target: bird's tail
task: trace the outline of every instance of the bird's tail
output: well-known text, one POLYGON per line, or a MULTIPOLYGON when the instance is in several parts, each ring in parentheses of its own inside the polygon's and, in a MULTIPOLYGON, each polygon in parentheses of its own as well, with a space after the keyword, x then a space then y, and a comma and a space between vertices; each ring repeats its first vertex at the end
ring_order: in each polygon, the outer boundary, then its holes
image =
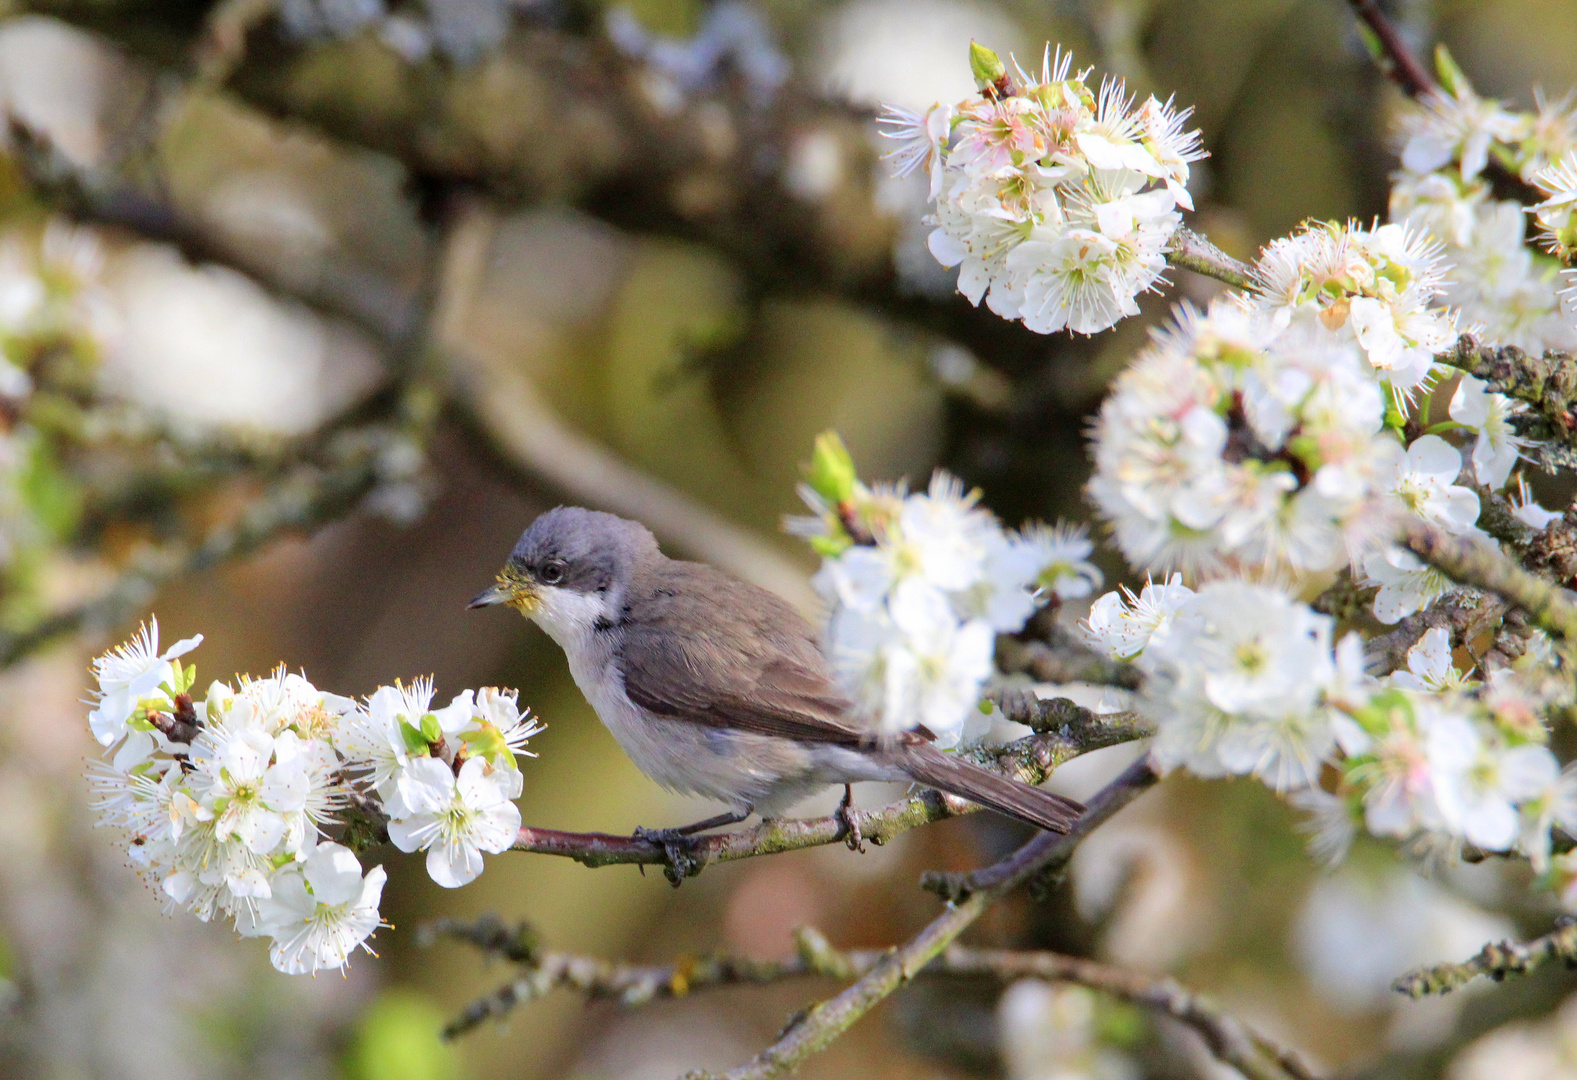
POLYGON ((894 762, 914 780, 1045 830, 1064 834, 1085 809, 1080 803, 1029 784, 1002 776, 927 743, 914 743, 899 748, 894 762))

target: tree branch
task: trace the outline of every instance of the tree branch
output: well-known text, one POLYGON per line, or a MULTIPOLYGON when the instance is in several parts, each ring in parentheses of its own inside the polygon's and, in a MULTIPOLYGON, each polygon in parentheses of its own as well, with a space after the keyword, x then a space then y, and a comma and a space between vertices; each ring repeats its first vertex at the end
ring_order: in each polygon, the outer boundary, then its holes
POLYGON ((1456 581, 1494 592, 1523 610, 1534 624, 1577 644, 1577 604, 1569 593, 1522 568, 1496 548, 1464 537, 1456 537, 1421 522, 1408 525, 1404 535, 1405 543, 1415 554, 1456 581))
POLYGON ((1434 357, 1437 362, 1457 368, 1485 381, 1490 389, 1528 403, 1534 414, 1548 424, 1552 437, 1568 443, 1577 429, 1577 359, 1570 353, 1551 351, 1536 357, 1515 346, 1486 345, 1471 335, 1463 334, 1451 349, 1434 357))
MULTIPOLYGON (((573 990, 595 1000, 614 1000, 629 1007, 715 988, 769 984, 802 977, 856 978, 872 972, 890 953, 886 950, 838 950, 813 928, 801 927, 794 931, 795 954, 779 960, 760 961, 723 954, 684 958, 668 965, 633 965, 564 953, 540 951, 529 923, 511 929, 491 915, 473 922, 442 920, 422 929, 425 944, 443 936, 468 941, 486 953, 523 965, 522 975, 474 1003, 444 1029, 445 1038, 453 1038, 557 988, 573 990)), ((917 973, 924 978, 989 978, 1005 984, 1027 978, 1076 984, 1171 1017, 1199 1033, 1214 1056, 1254 1080, 1313 1080, 1313 1075, 1294 1052, 1277 1045, 1166 976, 1158 978, 1085 959, 1053 953, 978 949, 951 945, 917 973)))
MULTIPOLYGON (((675 866, 663 844, 638 837, 523 827, 512 850, 567 857, 590 867, 622 864, 661 865, 675 885, 709 865, 841 842, 848 834, 847 824, 840 814, 820 818, 771 820, 749 829, 699 836, 683 846, 683 856, 675 866)), ((1151 731, 1131 713, 1097 714, 1065 700, 1037 703, 1033 714, 1027 706, 1012 705, 1004 710, 1010 719, 1043 726, 1043 731, 1003 746, 970 751, 963 756, 1023 782, 1039 785, 1063 762, 1088 751, 1144 737, 1151 731)), ((931 822, 978 811, 980 806, 931 790, 874 809, 848 811, 863 838, 879 846, 906 831, 931 822)))
MULTIPOLYGON (((908 943, 882 956, 875 966, 834 998, 818 1004, 796 1017, 775 1043, 745 1065, 724 1074, 723 1080, 771 1080, 795 1069, 808 1057, 823 1049, 894 991, 914 978, 997 900, 1038 874, 1061 870, 1087 835, 1153 783, 1157 777, 1142 759, 1096 795, 1066 835, 1043 833, 1003 864, 992 885, 949 907, 908 943)), ((719 1080, 715 1074, 692 1073, 687 1080, 719 1080)))
POLYGON ((1478 954, 1463 963, 1448 963, 1418 970, 1398 978, 1393 984, 1393 989, 1410 997, 1418 998, 1433 994, 1445 994, 1483 975, 1500 982, 1509 974, 1525 974, 1553 960, 1562 960, 1569 966, 1577 964, 1577 920, 1570 916, 1561 916, 1550 933, 1527 943, 1502 942, 1487 944, 1478 954))

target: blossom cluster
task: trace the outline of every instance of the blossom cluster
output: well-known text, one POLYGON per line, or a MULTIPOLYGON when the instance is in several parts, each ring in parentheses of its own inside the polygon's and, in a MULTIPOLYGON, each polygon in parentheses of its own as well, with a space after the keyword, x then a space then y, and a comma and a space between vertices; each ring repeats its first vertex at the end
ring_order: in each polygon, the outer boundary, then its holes
POLYGON ((1442 90, 1407 106, 1400 119, 1401 169, 1394 177, 1389 209, 1393 220, 1432 234, 1445 245, 1445 257, 1459 269, 1447 285, 1446 300, 1459 309, 1465 325, 1475 325, 1488 340, 1533 351, 1577 348, 1577 330, 1570 305, 1562 305, 1560 263, 1527 243, 1527 215, 1518 201, 1494 198, 1493 170, 1499 169, 1541 189, 1548 199, 1534 209, 1544 230, 1542 238, 1562 258, 1570 255, 1571 208, 1577 197, 1577 104, 1571 96, 1552 101, 1539 94, 1535 112, 1516 111, 1479 96, 1443 49, 1438 55, 1442 90))
POLYGON ((1561 770, 1538 715, 1568 693, 1538 672, 1548 667, 1548 646, 1531 649, 1523 664, 1489 670, 1481 681, 1453 667, 1448 630, 1433 628, 1408 652, 1407 669, 1378 680, 1366 674, 1362 640, 1352 633, 1333 643, 1334 621, 1273 588, 1239 581, 1215 581, 1192 590, 1175 577, 1135 594, 1109 593, 1095 601, 1086 626, 1089 642, 1104 654, 1136 663, 1147 676, 1137 704, 1158 726, 1152 758, 1163 769, 1184 768, 1200 776, 1253 775, 1316 814, 1318 850, 1334 859, 1342 856, 1360 825, 1376 836, 1408 839, 1447 849, 1467 842, 1487 851, 1522 851, 1541 872, 1550 866, 1551 828, 1577 829, 1577 766, 1561 770), (1323 769, 1336 775, 1334 793, 1321 786, 1323 769))
POLYGON ((1093 430, 1095 468, 1088 491, 1129 563, 1142 569, 1206 575, 1322 571, 1346 562, 1374 530, 1382 493, 1404 467, 1403 451, 1383 427, 1387 400, 1356 342, 1340 340, 1314 318, 1300 317, 1279 331, 1273 316, 1233 296, 1216 301, 1204 313, 1185 306, 1116 381, 1093 430))
POLYGON ((513 694, 490 688, 463 692, 444 708, 433 709, 431 681, 381 688, 362 703, 319 690, 302 676, 280 669, 266 677, 210 684, 202 701, 194 699, 195 668, 180 661, 202 642, 199 635, 160 652, 157 621, 93 663, 98 690, 87 722, 106 754, 88 768, 100 822, 126 830, 130 862, 168 901, 206 921, 223 914, 243 936, 269 937, 272 964, 290 974, 343 966, 380 924, 378 909, 385 873, 380 865, 364 872, 349 844, 351 809, 364 826, 386 824, 389 837, 401 851, 426 850, 428 871, 437 883, 451 888, 472 881, 482 871, 481 853, 505 851, 515 840, 522 778, 514 757, 539 727, 518 708, 513 694))
POLYGON ((958 289, 970 300, 1042 334, 1065 329, 1091 335, 1138 311, 1136 297, 1155 286, 1165 268, 1165 250, 1182 221, 1178 209, 1193 209, 1187 187, 1190 163, 1204 157, 1198 130, 1184 130, 1191 108, 1179 111, 1151 96, 1141 104, 1128 95, 1121 80, 1104 80, 1097 93, 1087 83, 1091 70, 1073 71, 1069 54, 1046 55, 1038 81, 1021 71, 1011 75, 994 52, 972 44, 971 63, 980 93, 954 105, 937 104, 922 113, 889 106, 880 121, 898 145, 887 157, 898 176, 925 169, 935 210, 929 248, 941 265, 959 267, 958 289))
MULTIPOLYGON (((1373 614, 1388 624, 1419 610, 1447 590, 1448 582, 1388 539, 1402 520, 1419 519, 1454 535, 1479 536, 1480 498, 1462 475, 1496 493, 1508 485, 1525 444, 1514 424, 1523 407, 1472 376, 1458 375, 1447 406, 1449 423, 1425 427, 1444 369, 1433 358, 1456 341, 1455 314, 1435 304, 1449 281, 1441 247, 1394 223, 1365 229, 1353 224, 1307 223, 1297 233, 1269 244, 1254 267, 1254 290, 1218 298, 1203 313, 1185 305, 1116 381, 1093 430, 1095 468, 1088 491, 1130 564, 1149 572, 1183 571, 1196 579, 1242 576, 1300 582, 1350 565, 1377 592, 1373 614), (1467 457, 1447 436, 1472 440, 1467 457)), ((1542 529, 1548 513, 1527 499, 1524 488, 1518 516, 1542 529)))
POLYGON ((945 747, 958 744, 970 715, 977 715, 982 686, 992 674, 996 633, 1019 631, 1039 605, 1088 595, 1101 583, 1101 574, 1088 560, 1094 546, 1079 527, 1034 525, 1019 531, 1005 529, 957 479, 938 471, 925 492, 908 492, 901 486, 868 487, 856 479, 851 458, 834 435, 819 439, 810 480, 801 493, 816 516, 791 522, 792 529, 810 537, 825 560, 813 583, 830 608, 825 647, 836 671, 873 730, 886 735, 924 725, 945 747))

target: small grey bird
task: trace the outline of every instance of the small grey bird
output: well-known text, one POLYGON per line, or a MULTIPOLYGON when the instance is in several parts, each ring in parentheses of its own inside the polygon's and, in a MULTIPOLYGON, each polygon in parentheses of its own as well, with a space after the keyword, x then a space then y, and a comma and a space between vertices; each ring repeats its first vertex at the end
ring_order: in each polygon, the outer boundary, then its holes
POLYGON ((924 728, 880 740, 853 718, 851 703, 833 678, 810 625, 779 596, 706 565, 664 557, 652 533, 639 523, 582 508, 558 507, 539 516, 517 542, 495 584, 471 601, 471 608, 507 603, 537 623, 565 650, 573 677, 608 729, 643 773, 666 788, 724 802, 733 811, 693 825, 649 834, 663 840, 744 820, 752 812, 775 818, 804 797, 831 785, 871 780, 920 782, 1049 831, 1063 832, 1082 809, 1080 804, 1036 787, 1001 776, 939 749, 924 728))

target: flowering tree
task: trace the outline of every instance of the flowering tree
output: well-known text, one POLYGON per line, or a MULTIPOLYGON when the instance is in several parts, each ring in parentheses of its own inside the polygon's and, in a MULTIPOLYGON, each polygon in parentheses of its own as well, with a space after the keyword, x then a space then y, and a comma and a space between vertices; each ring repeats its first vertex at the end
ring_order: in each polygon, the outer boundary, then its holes
MULTIPOLYGON (((924 880, 945 905, 920 932, 884 951, 845 949, 802 927, 794 954, 769 963, 725 955, 655 967, 556 952, 496 919, 433 927, 518 965, 518 975, 450 1024, 454 1036, 558 986, 632 1005, 712 988, 829 975, 849 985, 800 1014, 732 1079, 780 1076, 818 1052, 909 981, 981 978, 1012 986, 1001 1007, 1010 1069, 1027 1076, 1051 1060, 1070 1075, 1133 1076, 1132 1061, 1095 1036, 1093 993, 1181 1021, 1219 1063, 1253 1079, 1315 1076, 1304 1056, 1168 980, 1062 953, 967 948, 956 941, 999 900, 1059 876, 1085 838, 1168 773, 1261 781, 1305 816, 1313 855, 1339 864, 1362 835, 1388 845, 1394 859, 1523 861, 1533 888, 1577 911, 1577 771, 1559 735, 1572 706, 1576 516, 1540 505, 1528 474, 1571 469, 1577 312, 1577 113, 1568 97, 1522 112, 1481 96, 1444 48, 1429 74, 1376 3, 1353 1, 1374 57, 1410 99, 1398 118, 1388 222, 1307 221, 1242 264, 1190 227, 1204 142, 1174 99, 1138 98, 1053 45, 1031 69, 964 40, 977 91, 964 100, 864 117, 795 89, 759 20, 724 4, 688 43, 655 38, 623 13, 610 16, 589 53, 553 49, 569 32, 544 25, 526 67, 556 87, 561 113, 618 129, 602 149, 556 145, 581 200, 643 181, 618 214, 660 217, 778 280, 823 276, 896 312, 915 304, 898 283, 818 250, 827 227, 747 169, 714 176, 703 105, 736 94, 758 157, 808 123, 874 126, 886 140, 885 168, 924 185, 926 247, 968 303, 937 302, 936 317, 960 340, 1113 331, 1179 268, 1224 285, 1208 299, 1178 305, 1112 382, 1089 431, 1088 503, 1134 582, 1107 593, 1089 528, 1061 523, 1006 527, 961 480, 939 471, 922 491, 865 477, 835 433, 817 440, 799 493, 811 513, 787 523, 822 561, 813 579, 828 657, 875 740, 925 726, 943 746, 1031 784, 1092 750, 1147 740, 1066 835, 1040 834, 996 864, 924 880), (1076 705, 1062 687, 1098 688, 1099 703, 1076 705)), ((154 587, 363 507, 406 520, 423 512, 427 443, 445 400, 460 401, 507 455, 586 500, 633 514, 755 579, 793 587, 793 571, 676 492, 634 475, 541 412, 499 414, 444 345, 445 300, 477 269, 475 231, 488 215, 464 182, 503 202, 545 187, 542 139, 483 137, 423 74, 404 89, 429 110, 421 137, 372 109, 338 109, 254 61, 257 51, 372 35, 406 69, 469 63, 501 46, 509 20, 405 13, 303 0, 276 5, 218 4, 204 23, 188 76, 399 158, 434 183, 426 241, 438 252, 410 303, 388 308, 349 287, 275 280, 273 288, 354 320, 399 359, 394 386, 367 406, 289 443, 267 446, 197 441, 96 389, 90 374, 118 327, 90 226, 130 228, 216 261, 246 261, 120 170, 82 167, 19 116, 11 127, 18 168, 61 216, 0 250, 1 395, 8 429, 0 453, 0 552, 11 611, 0 654, 10 664, 58 635, 124 620, 154 587), (115 526, 150 529, 222 489, 236 506, 205 532, 168 530, 86 600, 51 610, 30 571, 39 556, 115 526), (158 499, 117 503, 103 476, 141 475, 158 499)), ((190 638, 162 651, 155 621, 93 664, 96 692, 83 719, 104 754, 88 767, 95 808, 162 904, 270 941, 272 965, 290 975, 343 968, 377 940, 386 861, 421 852, 432 882, 459 889, 509 850, 663 869, 675 885, 717 863, 843 842, 854 849, 974 808, 933 791, 823 818, 772 821, 683 843, 523 826, 518 807, 539 725, 512 689, 466 689, 439 705, 430 679, 393 684, 353 701, 286 670, 199 687, 190 638)), ((1396 978, 1416 997, 1577 957, 1577 936, 1564 918, 1544 937, 1396 978)), ((818 184, 806 164, 782 184, 818 184)))

